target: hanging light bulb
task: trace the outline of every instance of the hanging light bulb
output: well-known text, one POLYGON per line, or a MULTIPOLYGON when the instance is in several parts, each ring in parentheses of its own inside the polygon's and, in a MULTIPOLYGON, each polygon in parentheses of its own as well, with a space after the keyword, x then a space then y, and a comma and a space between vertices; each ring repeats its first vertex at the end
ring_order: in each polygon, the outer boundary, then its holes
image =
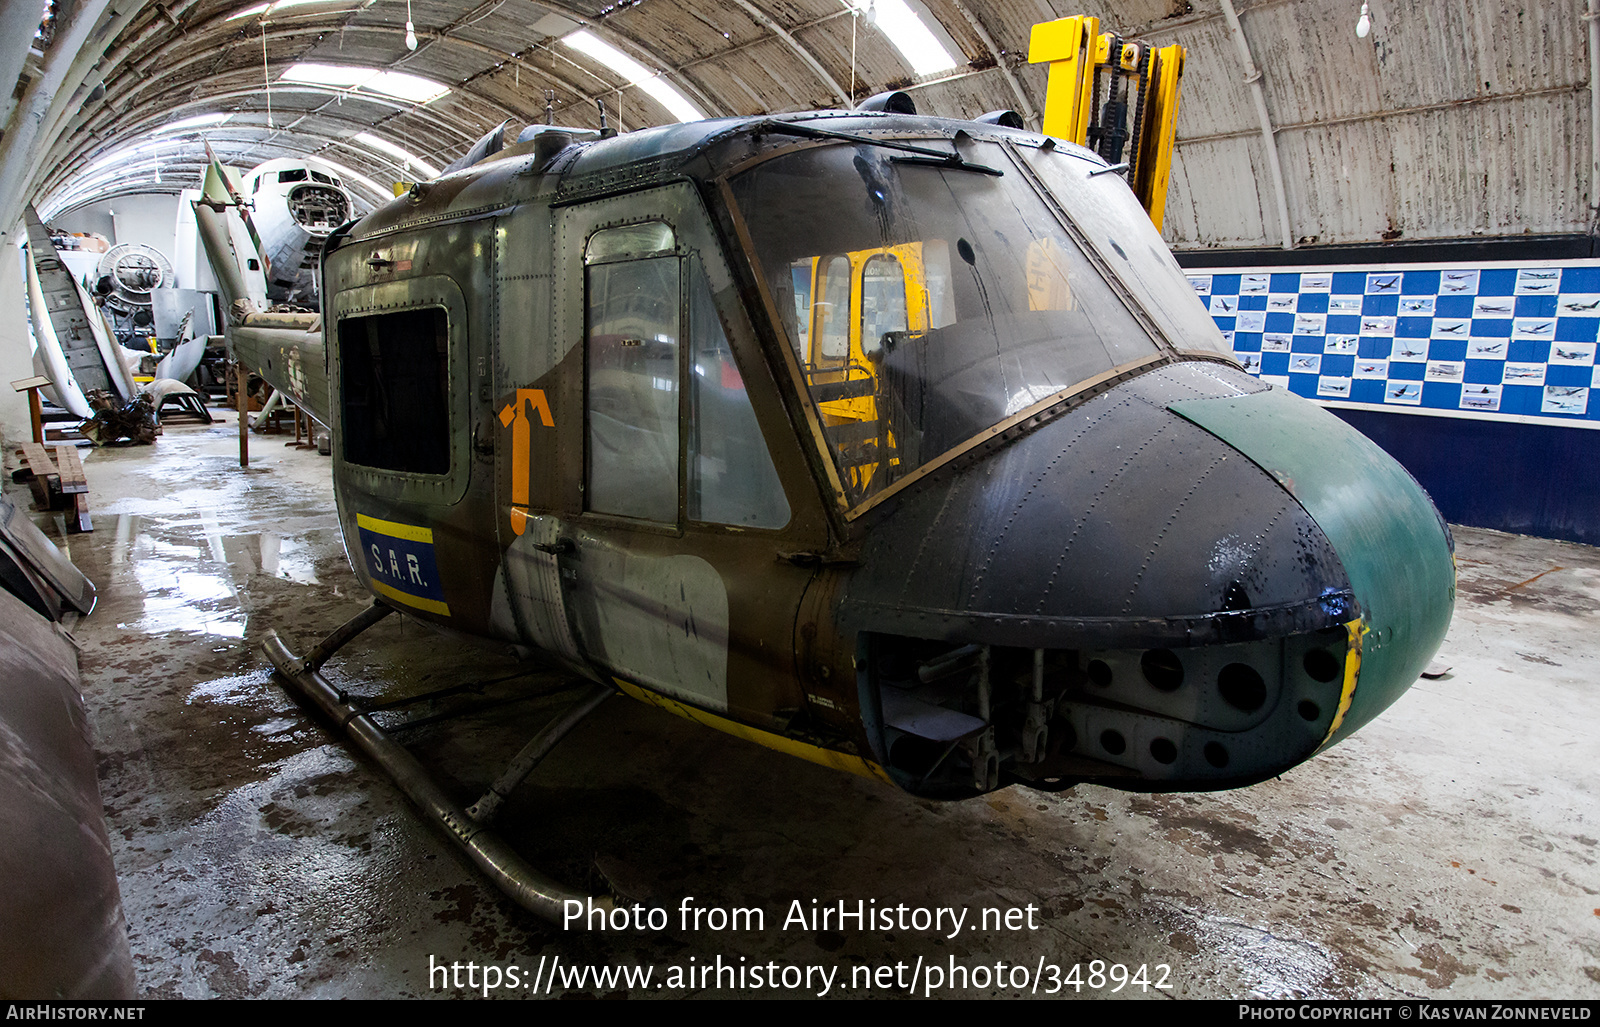
POLYGON ((1360 15, 1356 28, 1356 33, 1358 37, 1363 39, 1367 37, 1371 29, 1371 23, 1369 4, 1364 1, 1361 6, 1360 15))
POLYGON ((407 19, 405 27, 405 35, 404 39, 406 47, 410 51, 416 51, 418 43, 412 18, 411 5, 410 0, 407 0, 407 19))
POLYGON ((869 2, 865 14, 865 18, 868 25, 875 26, 877 20, 878 14, 876 7, 875 2, 869 2))

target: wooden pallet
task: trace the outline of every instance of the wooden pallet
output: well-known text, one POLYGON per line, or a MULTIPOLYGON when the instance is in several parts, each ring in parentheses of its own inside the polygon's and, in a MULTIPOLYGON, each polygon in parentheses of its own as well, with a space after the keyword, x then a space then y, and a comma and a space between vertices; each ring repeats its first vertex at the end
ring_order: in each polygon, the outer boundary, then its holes
POLYGON ((13 480, 30 484, 37 508, 43 510, 65 509, 68 513, 67 524, 68 532, 88 532, 93 530, 89 514, 87 482, 76 446, 56 445, 54 461, 45 445, 38 443, 26 443, 18 449, 23 467, 13 475, 13 480))

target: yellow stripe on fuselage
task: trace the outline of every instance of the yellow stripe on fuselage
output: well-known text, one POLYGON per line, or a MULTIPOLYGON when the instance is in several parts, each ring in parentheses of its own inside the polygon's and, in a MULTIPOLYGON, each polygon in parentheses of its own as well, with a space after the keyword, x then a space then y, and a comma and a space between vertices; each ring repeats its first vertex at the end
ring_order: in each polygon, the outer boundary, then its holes
POLYGON ((861 757, 816 746, 752 727, 673 700, 614 677, 613 681, 625 694, 641 702, 655 706, 681 717, 774 750, 824 766, 893 784, 892 780, 882 767, 861 757))
POLYGON ((1351 706, 1359 675, 1363 636, 1367 630, 1362 620, 1356 619, 1344 624, 1347 631, 1347 653, 1340 699, 1337 711, 1323 740, 1318 744, 1318 749, 1327 745, 1336 733, 1351 706))
POLYGON ((401 591, 374 579, 371 583, 371 588, 385 598, 428 612, 444 616, 451 616, 447 603, 416 596, 401 591))
POLYGON ((433 543, 432 531, 428 528, 383 520, 358 513, 356 517, 358 526, 393 538, 429 544, 433 543))

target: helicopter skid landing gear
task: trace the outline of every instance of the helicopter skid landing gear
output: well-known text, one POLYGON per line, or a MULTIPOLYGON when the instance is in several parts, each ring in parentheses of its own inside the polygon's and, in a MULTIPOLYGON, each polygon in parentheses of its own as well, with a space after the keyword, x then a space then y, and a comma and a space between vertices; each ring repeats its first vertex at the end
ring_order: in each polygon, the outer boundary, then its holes
POLYGON ((614 903, 609 896, 596 897, 561 886, 532 867, 486 824, 503 799, 556 743, 613 691, 599 684, 585 690, 576 702, 535 736, 484 796, 469 810, 461 809, 414 756, 394 740, 371 717, 319 674, 319 667, 339 649, 393 610, 377 602, 334 631, 303 660, 292 654, 275 631, 269 631, 260 646, 293 693, 306 700, 341 727, 353 742, 385 771, 431 821, 438 825, 503 892, 524 908, 550 922, 561 923, 564 901, 573 900, 585 903, 585 909, 610 909, 614 903))

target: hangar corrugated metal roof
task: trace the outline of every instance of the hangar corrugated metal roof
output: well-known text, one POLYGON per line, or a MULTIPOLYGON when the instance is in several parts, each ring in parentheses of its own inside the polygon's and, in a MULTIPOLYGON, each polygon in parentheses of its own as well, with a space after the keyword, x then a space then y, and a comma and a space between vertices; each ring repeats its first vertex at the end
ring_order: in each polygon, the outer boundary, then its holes
MULTIPOLYGON (((206 134, 225 158, 240 163, 293 152, 327 156, 382 184, 403 172, 394 157, 350 144, 367 130, 439 166, 495 124, 543 121, 548 89, 561 122, 596 126, 598 98, 626 129, 671 121, 670 112, 616 71, 558 41, 582 26, 655 72, 712 116, 837 107, 888 87, 909 89, 924 112, 963 118, 996 108, 1042 111, 1046 74, 1025 58, 1032 24, 1071 13, 1097 14, 1105 27, 1189 48, 1165 234, 1177 249, 1273 247, 1281 241, 1276 196, 1250 87, 1221 0, 1130 0, 1073 4, 1051 0, 910 0, 951 49, 958 67, 919 78, 885 35, 838 0, 642 0, 536 3, 531 0, 410 0, 420 47, 405 49, 406 0, 303 2, 239 19, 250 0, 136 0, 113 9, 105 0, 84 0, 76 10, 92 27, 57 26, 58 47, 27 56, 0 145, 9 162, 30 133, 21 119, 36 116, 55 130, 26 144, 26 168, 0 181, 8 204, 62 194, 85 166, 175 121, 210 111, 235 114, 225 127, 206 134), (349 89, 287 85, 282 71, 305 61, 383 68, 436 80, 452 92, 423 105, 349 89), (51 79, 60 93, 52 104, 40 92, 51 79), (272 127, 266 122, 267 78, 271 78, 272 127)), ((1298 246, 1589 232, 1592 223, 1588 33, 1579 2, 1541 0, 1510 7, 1443 0, 1373 0, 1373 34, 1356 38, 1357 4, 1322 0, 1233 0, 1271 119, 1291 234, 1298 246)), ((204 156, 198 132, 172 134, 170 180, 194 171, 204 156)))

